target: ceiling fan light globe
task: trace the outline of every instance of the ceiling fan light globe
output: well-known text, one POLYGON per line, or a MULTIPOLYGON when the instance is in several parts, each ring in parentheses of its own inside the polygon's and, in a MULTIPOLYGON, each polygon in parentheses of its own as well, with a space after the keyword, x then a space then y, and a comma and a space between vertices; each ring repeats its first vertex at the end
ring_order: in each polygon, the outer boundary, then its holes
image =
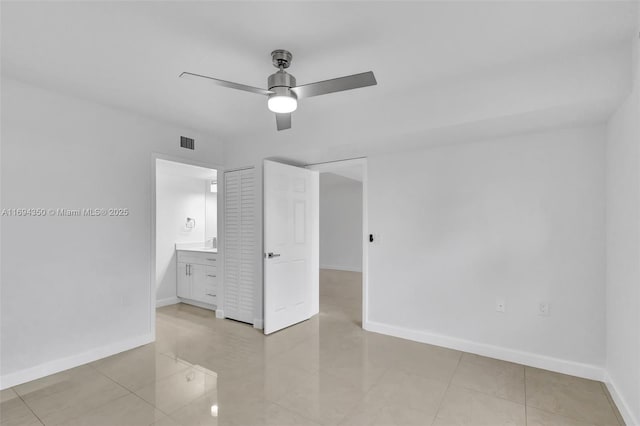
POLYGON ((271 95, 268 100, 268 107, 270 111, 277 113, 291 113, 297 109, 297 101, 295 97, 290 96, 276 95, 271 95))

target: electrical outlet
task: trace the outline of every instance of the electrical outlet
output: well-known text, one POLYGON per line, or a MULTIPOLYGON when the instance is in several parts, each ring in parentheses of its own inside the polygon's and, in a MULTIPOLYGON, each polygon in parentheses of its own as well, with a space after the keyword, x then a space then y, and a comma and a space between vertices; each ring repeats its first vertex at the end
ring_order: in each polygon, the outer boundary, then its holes
POLYGON ((496 299, 496 311, 502 313, 506 312, 506 301, 503 299, 496 299))
POLYGON ((549 316, 550 314, 550 306, 549 302, 539 302, 538 309, 538 315, 543 316, 549 316))

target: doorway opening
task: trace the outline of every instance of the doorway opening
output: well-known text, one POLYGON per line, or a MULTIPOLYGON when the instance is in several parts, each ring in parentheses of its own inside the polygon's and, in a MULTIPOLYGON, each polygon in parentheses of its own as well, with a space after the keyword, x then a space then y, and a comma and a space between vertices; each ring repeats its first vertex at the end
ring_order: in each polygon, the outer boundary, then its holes
POLYGON ((321 314, 347 319, 361 328, 366 322, 366 270, 365 266, 367 245, 366 240, 366 159, 354 159, 311 165, 308 168, 319 172, 319 304, 321 314))
POLYGON ((218 167, 191 163, 183 159, 155 156, 153 162, 154 199, 152 205, 153 238, 152 243, 152 312, 154 316, 151 323, 155 325, 155 309, 159 307, 184 303, 207 309, 214 315, 218 305, 222 290, 222 280, 218 265, 222 263, 218 251, 220 236, 218 190, 218 167))

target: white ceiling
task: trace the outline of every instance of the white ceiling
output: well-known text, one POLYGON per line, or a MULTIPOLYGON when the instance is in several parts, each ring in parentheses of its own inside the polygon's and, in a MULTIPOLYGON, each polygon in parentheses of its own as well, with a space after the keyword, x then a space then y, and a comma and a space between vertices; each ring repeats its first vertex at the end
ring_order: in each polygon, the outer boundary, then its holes
POLYGON ((629 79, 627 46, 635 31, 635 2, 263 2, 6 2, 2 2, 2 75, 212 133, 229 142, 253 140, 302 140, 316 143, 348 143, 355 139, 389 142, 390 138, 512 115, 530 114, 556 107, 570 109, 569 117, 589 112, 589 119, 603 119, 628 89, 629 79), (267 110, 265 97, 176 78, 184 70, 262 87, 273 69, 269 53, 276 48, 289 49, 294 57, 290 71, 301 84, 373 69, 380 84, 374 87, 302 100, 293 117, 293 129, 276 133, 273 115, 267 110))

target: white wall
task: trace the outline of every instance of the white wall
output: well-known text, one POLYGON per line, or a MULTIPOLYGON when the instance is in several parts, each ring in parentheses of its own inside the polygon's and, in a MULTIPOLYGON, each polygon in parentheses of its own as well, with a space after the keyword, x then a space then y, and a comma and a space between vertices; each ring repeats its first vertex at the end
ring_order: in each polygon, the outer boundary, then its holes
POLYGON ((155 325, 151 320, 155 307, 152 303, 151 239, 152 225, 151 216, 153 153, 222 163, 223 151, 215 138, 191 130, 160 123, 151 119, 41 89, 3 78, 1 103, 2 175, 1 208, 103 208, 120 207, 130 209, 127 217, 3 217, 1 225, 2 238, 1 303, 1 387, 6 387, 142 344, 152 340, 155 325), (178 147, 181 134, 196 138, 196 151, 189 151, 178 147))
POLYGON ((205 227, 208 222, 205 215, 206 190, 208 190, 207 180, 176 174, 171 166, 167 166, 167 161, 157 159, 156 176, 156 283, 157 291, 156 298, 159 306, 177 302, 176 285, 176 265, 175 244, 189 242, 205 242, 205 227), (187 217, 195 219, 195 228, 189 228, 185 226, 187 217))
MULTIPOLYGON (((604 151, 605 129, 601 125, 552 130, 470 143, 453 143, 437 146, 437 140, 424 139, 426 147, 410 151, 368 155, 366 147, 352 147, 336 153, 335 159, 368 156, 368 232, 381 234, 378 243, 369 246, 368 311, 367 327, 372 330, 466 350, 586 377, 601 378, 605 360, 604 345, 604 151), (551 303, 551 315, 547 317, 536 315, 539 300, 551 303), (496 313, 495 301, 499 296, 507 300, 507 313, 496 313)), ((284 157, 307 165, 326 160, 327 151, 301 146, 273 144, 270 149, 233 151, 225 158, 229 167, 260 163, 262 157, 284 157)))
POLYGON ((608 386, 627 423, 633 425, 640 425, 640 145, 640 55, 640 42, 637 38, 634 43, 635 70, 636 82, 632 93, 609 121, 608 126, 606 155, 607 161, 606 187, 607 193, 607 268, 606 281, 607 337, 606 341, 608 386))
POLYGON ((604 364, 604 128, 597 127, 525 135, 477 143, 452 145, 436 149, 369 158, 369 226, 372 233, 380 233, 380 242, 371 246, 369 254, 369 319, 378 329, 436 342, 440 335, 468 341, 459 348, 487 352, 495 349, 475 347, 474 342, 523 353, 508 353, 511 358, 524 357, 521 361, 538 362, 535 356, 555 358, 549 368, 576 368, 575 373, 591 374, 604 364), (540 301, 550 302, 551 316, 538 316, 540 301), (507 313, 495 312, 496 299, 506 299, 507 313), (583 371, 575 362, 594 366, 583 371))
POLYGON ((344 177, 331 173, 320 173, 320 206, 319 210, 320 222, 320 268, 353 271, 362 271, 362 182, 344 177))

